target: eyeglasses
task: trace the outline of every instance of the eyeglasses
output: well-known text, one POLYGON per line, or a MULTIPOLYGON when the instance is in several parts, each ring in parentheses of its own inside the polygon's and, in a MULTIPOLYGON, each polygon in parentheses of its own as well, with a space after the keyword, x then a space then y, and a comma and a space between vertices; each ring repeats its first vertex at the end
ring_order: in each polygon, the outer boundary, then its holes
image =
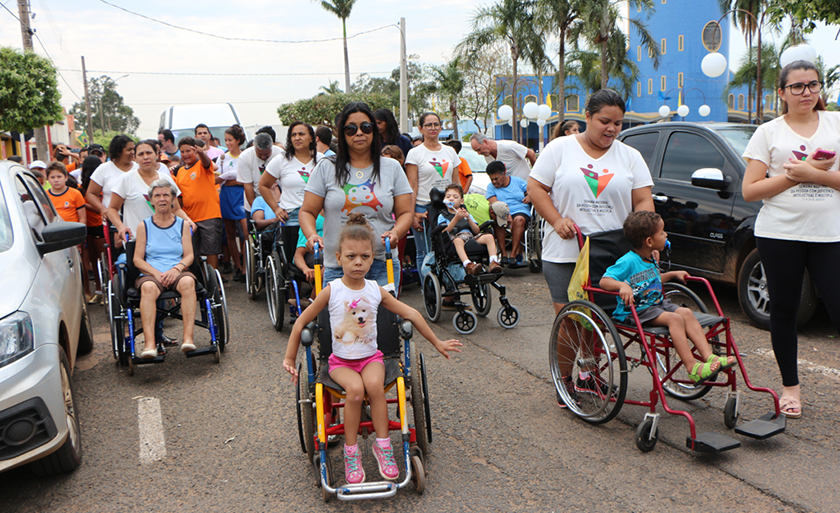
POLYGON ((429 123, 422 125, 422 127, 428 130, 441 128, 441 123, 437 122, 439 123, 429 123))
POLYGON ((344 132, 346 136, 354 136, 361 128, 362 133, 367 135, 373 133, 373 124, 369 122, 364 122, 358 126, 354 124, 349 124, 344 126, 344 132))
POLYGON ((796 83, 784 86, 790 89, 791 94, 796 95, 802 95, 806 87, 813 94, 820 93, 823 84, 819 81, 814 80, 807 84, 803 83, 796 83))

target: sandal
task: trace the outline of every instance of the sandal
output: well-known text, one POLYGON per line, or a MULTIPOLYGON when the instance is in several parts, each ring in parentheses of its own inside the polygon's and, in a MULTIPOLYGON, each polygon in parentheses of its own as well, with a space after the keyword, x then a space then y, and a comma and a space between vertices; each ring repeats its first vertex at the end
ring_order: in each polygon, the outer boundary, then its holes
POLYGON ((710 380, 714 380, 718 375, 721 369, 720 365, 712 371, 712 366, 714 362, 709 361, 704 363, 695 363, 690 373, 688 373, 688 377, 698 385, 710 380), (697 372, 699 367, 699 373, 697 372))
POLYGON ((788 418, 800 418, 802 415, 802 407, 800 401, 797 400, 789 396, 784 396, 779 399, 780 409, 781 413, 788 418))
POLYGON ((720 370, 725 370, 730 368, 736 365, 737 361, 734 356, 720 356, 712 354, 707 361, 709 363, 716 361, 720 363, 720 370))

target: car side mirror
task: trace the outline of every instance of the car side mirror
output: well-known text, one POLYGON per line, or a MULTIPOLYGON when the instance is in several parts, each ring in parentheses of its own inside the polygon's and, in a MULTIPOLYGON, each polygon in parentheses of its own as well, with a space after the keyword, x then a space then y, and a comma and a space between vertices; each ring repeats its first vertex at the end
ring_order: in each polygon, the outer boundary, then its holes
POLYGON ((43 242, 36 244, 41 255, 69 248, 84 243, 87 233, 85 224, 74 222, 57 222, 45 226, 41 231, 41 235, 43 242))
POLYGON ((719 190, 723 190, 727 188, 732 181, 730 177, 724 175, 720 169, 714 168, 702 168, 695 171, 691 177, 691 183, 694 186, 719 190))

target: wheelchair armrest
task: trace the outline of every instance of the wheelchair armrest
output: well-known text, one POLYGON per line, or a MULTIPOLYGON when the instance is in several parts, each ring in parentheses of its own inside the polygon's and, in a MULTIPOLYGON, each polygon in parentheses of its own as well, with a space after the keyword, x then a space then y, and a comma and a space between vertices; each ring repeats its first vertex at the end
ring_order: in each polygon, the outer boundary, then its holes
POLYGON ((413 332, 413 325, 410 321, 406 320, 402 320, 399 324, 399 329, 401 338, 405 340, 411 339, 413 332))
POLYGON ((302 329, 300 337, 301 337, 301 344, 305 347, 309 347, 313 345, 314 339, 314 333, 316 329, 316 325, 314 321, 308 324, 302 329))
POLYGON ((200 257, 199 255, 199 260, 202 262, 206 262, 207 260, 207 256, 201 255, 200 257))
POLYGON ((479 227, 479 233, 492 233, 493 229, 493 225, 495 221, 491 220, 489 220, 482 223, 479 227))

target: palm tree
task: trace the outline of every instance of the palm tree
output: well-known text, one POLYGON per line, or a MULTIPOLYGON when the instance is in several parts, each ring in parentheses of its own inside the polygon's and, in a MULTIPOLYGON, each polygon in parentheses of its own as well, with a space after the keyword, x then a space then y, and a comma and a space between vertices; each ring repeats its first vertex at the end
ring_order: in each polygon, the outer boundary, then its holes
MULTIPOLYGON (((750 116, 752 111, 752 87, 755 81, 757 74, 756 48, 750 48, 747 54, 742 59, 737 70, 724 90, 723 97, 727 98, 732 89, 748 85, 748 102, 747 109, 750 116)), ((756 90, 758 104, 762 104, 763 92, 773 92, 781 70, 779 63, 780 52, 771 44, 764 44, 762 48, 761 74, 762 78, 762 91, 756 90)))
POLYGON ((325 95, 339 94, 342 92, 339 87, 339 82, 330 80, 329 82, 329 86, 320 86, 319 91, 320 89, 319 95, 327 94, 325 95))
MULTIPOLYGON (((535 35, 533 19, 535 0, 497 0, 496 4, 478 8, 472 18, 472 31, 466 35, 456 48, 456 52, 469 60, 482 48, 502 41, 509 45, 513 63, 512 104, 514 124, 516 119, 516 97, 518 77, 518 62, 521 56, 531 54, 531 45, 540 39, 535 35)), ((514 135, 515 140, 519 139, 514 135)))
POLYGON ((570 38, 573 27, 580 22, 580 17, 585 4, 584 0, 541 0, 538 4, 537 8, 540 15, 539 19, 545 32, 555 34, 558 40, 557 97, 560 103, 557 107, 559 123, 564 122, 565 106, 565 81, 566 41, 570 38))
MULTIPOLYGON (((753 35, 758 35, 758 46, 762 47, 760 26, 763 22, 767 4, 766 0, 719 0, 719 5, 722 12, 734 10, 734 23, 736 27, 741 29, 749 48, 753 49, 753 35)), ((748 87, 748 104, 751 104, 753 81, 761 82, 760 76, 754 74, 747 83, 748 87)), ((756 52, 758 64, 751 67, 753 73, 760 69, 764 71, 764 67, 761 63, 761 52, 756 52)), ((761 102, 758 102, 757 118, 760 124, 763 117, 761 102)), ((752 109, 748 107, 748 122, 752 124, 752 109)), ((747 54, 752 55, 752 50, 747 54)))
POLYGON ((346 21, 349 17, 356 0, 333 0, 332 3, 326 0, 320 0, 320 5, 326 10, 334 14, 342 20, 343 32, 344 59, 345 63, 345 92, 350 94, 351 88, 349 66, 349 61, 347 43, 347 38, 346 21))
POLYGON ((465 87, 462 73, 460 69, 460 57, 456 57, 445 65, 441 67, 435 66, 431 67, 432 76, 435 81, 435 92, 443 96, 449 100, 449 109, 452 115, 452 122, 454 130, 454 139, 460 140, 457 123, 458 118, 457 107, 457 99, 465 87))

